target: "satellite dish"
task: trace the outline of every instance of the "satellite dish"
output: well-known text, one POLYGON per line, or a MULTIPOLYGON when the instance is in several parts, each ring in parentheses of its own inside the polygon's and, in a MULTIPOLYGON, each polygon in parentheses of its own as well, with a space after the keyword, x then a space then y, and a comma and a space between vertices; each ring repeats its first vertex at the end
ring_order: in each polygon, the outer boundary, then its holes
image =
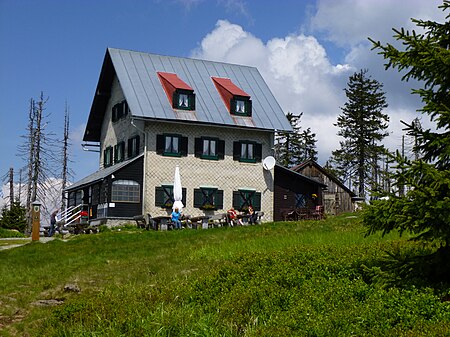
POLYGON ((269 156, 265 158, 264 159, 262 165, 265 170, 269 170, 273 169, 276 163, 276 161, 274 157, 273 156, 269 156))

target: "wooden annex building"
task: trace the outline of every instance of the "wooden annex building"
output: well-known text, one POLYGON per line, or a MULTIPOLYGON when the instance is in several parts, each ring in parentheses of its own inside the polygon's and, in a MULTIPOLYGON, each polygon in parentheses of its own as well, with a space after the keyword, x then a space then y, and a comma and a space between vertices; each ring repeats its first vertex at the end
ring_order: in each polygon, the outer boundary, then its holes
POLYGON ((356 194, 349 189, 336 177, 328 172, 316 162, 312 160, 309 160, 290 169, 310 178, 326 186, 326 189, 323 190, 322 203, 324 206, 324 213, 332 215, 337 215, 346 212, 352 212, 355 208, 354 199, 355 201, 356 194))

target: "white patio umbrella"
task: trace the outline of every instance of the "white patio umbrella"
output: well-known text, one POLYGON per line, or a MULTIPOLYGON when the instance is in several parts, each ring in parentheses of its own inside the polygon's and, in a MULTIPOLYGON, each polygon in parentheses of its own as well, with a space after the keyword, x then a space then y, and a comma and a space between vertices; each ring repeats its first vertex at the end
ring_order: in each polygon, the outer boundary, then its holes
POLYGON ((182 202, 182 190, 181 179, 180 175, 179 168, 180 167, 176 166, 175 171, 174 181, 173 188, 174 201, 173 205, 173 209, 178 208, 180 213, 184 206, 182 202))

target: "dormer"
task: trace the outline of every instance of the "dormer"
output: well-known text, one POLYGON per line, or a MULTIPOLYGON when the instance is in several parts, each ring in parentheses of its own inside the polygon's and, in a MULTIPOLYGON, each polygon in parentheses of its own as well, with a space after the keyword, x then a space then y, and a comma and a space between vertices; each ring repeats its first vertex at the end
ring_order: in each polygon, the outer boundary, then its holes
POLYGON ((173 73, 157 72, 159 78, 170 103, 173 109, 188 110, 195 110, 195 96, 193 88, 191 87, 177 76, 177 75, 173 73))
POLYGON ((244 91, 234 84, 230 79, 226 78, 211 77, 212 80, 222 99, 230 114, 240 116, 252 116, 252 102, 249 95, 244 91))

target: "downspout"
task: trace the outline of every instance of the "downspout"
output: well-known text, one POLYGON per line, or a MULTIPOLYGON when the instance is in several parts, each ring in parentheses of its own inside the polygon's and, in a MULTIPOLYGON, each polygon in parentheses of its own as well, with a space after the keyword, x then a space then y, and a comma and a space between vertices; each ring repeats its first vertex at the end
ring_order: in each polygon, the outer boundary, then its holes
MULTIPOLYGON (((144 209, 145 211, 145 195, 146 177, 146 173, 147 153, 147 139, 145 130, 143 130, 142 130, 134 124, 134 117, 132 117, 131 120, 131 125, 143 134, 144 152, 143 169, 142 198, 142 205, 141 214, 145 216, 144 209)), ((144 129, 145 129, 145 119, 144 121, 144 129)))

